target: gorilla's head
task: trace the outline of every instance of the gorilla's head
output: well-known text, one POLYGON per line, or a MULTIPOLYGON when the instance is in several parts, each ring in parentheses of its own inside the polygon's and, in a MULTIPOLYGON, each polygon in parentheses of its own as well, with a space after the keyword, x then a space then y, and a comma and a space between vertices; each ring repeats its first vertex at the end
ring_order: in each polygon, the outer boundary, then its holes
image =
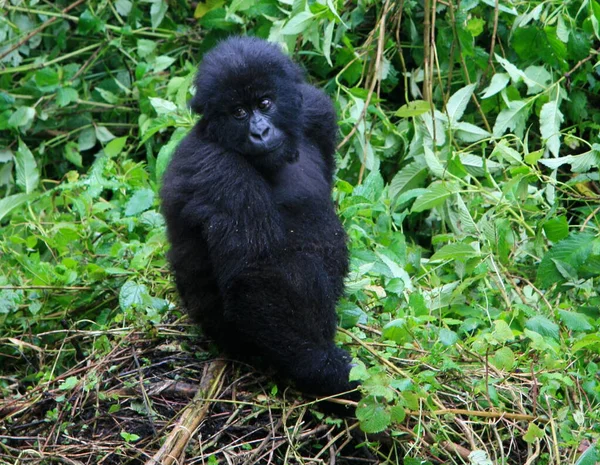
POLYGON ((302 115, 302 100, 298 85, 305 81, 300 68, 284 55, 278 46, 250 37, 232 37, 222 42, 204 56, 195 81, 196 93, 189 105, 194 111, 203 115, 201 127, 206 137, 217 142, 220 146, 244 155, 255 166, 270 170, 276 169, 284 163, 295 159, 302 115))

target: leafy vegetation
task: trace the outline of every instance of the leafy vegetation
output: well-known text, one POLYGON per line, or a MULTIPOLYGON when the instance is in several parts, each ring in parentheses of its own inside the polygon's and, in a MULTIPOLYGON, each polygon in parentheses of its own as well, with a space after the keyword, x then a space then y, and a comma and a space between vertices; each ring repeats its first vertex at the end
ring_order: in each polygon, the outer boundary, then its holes
MULTIPOLYGON (((141 462, 161 437, 155 425, 166 426, 182 405, 164 403, 148 384, 164 378, 197 383, 201 361, 212 357, 181 316, 165 259, 167 245, 157 197, 161 176, 173 150, 195 120, 186 106, 197 63, 204 52, 228 34, 252 34, 280 43, 335 100, 339 113, 340 136, 336 199, 351 242, 352 266, 345 299, 340 305, 340 339, 357 357, 352 376, 363 381, 363 398, 355 411, 363 433, 382 433, 357 443, 338 421, 306 413, 307 404, 290 404, 274 384, 266 397, 254 381, 239 398, 225 389, 235 414, 216 416, 200 428, 212 439, 189 454, 213 464, 233 454, 258 461, 272 439, 271 460, 319 461, 324 454, 409 464, 593 464, 599 461, 600 413, 600 177, 600 3, 596 0, 555 2, 470 0, 441 2, 405 0, 207 0, 191 6, 188 2, 159 0, 54 1, 3 1, 0 19, 0 308, 0 460, 50 463, 61 457, 110 463, 141 462), (242 439, 246 422, 265 428, 263 441, 242 439), (239 432, 236 442, 219 427, 239 432)), ((233 384, 245 369, 238 367, 228 374, 233 384)))

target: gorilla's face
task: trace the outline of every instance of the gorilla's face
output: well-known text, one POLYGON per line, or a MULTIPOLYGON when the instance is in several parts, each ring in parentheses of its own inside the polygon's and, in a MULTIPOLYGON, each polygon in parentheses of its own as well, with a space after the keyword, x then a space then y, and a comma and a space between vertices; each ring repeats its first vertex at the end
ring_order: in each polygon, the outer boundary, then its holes
POLYGON ((233 38, 222 43, 205 56, 196 79, 196 94, 191 102, 192 110, 203 114, 202 125, 205 135, 223 148, 240 154, 262 171, 275 171, 285 163, 294 161, 297 157, 298 142, 302 131, 302 99, 299 87, 303 82, 302 72, 289 58, 285 57, 277 46, 253 38, 233 38))
POLYGON ((276 170, 286 162, 294 161, 297 153, 298 129, 301 125, 302 105, 296 86, 290 85, 282 79, 265 76, 246 80, 241 76, 237 76, 235 86, 223 81, 212 98, 207 99, 204 111, 204 118, 207 122, 208 134, 223 147, 240 154, 258 168, 269 171, 276 170))

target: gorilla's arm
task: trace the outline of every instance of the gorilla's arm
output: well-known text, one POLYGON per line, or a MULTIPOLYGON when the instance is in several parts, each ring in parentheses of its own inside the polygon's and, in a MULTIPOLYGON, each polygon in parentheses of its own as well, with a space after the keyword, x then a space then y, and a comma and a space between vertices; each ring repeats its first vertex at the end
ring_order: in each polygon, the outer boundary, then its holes
POLYGON ((208 249, 210 260, 219 281, 230 279, 233 268, 246 261, 250 263, 271 253, 272 249, 282 240, 283 230, 280 217, 265 180, 239 155, 215 149, 191 133, 184 140, 175 154, 166 174, 162 191, 163 207, 166 216, 172 218, 171 224, 183 229, 200 228, 208 249))
POLYGON ((320 150, 326 162, 327 174, 328 180, 331 180, 335 167, 334 155, 336 148, 338 129, 336 119, 336 114, 331 100, 323 91, 309 84, 303 84, 299 85, 302 96, 303 104, 303 126, 305 137, 309 138, 320 150))

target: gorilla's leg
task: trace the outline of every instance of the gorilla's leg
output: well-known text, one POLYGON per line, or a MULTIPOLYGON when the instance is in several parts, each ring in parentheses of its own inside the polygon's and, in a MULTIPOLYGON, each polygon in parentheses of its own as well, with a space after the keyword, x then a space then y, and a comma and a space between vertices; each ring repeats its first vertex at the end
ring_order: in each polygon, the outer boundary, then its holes
POLYGON ((348 381, 350 366, 350 356, 344 351, 335 346, 333 340, 336 329, 335 297, 332 292, 330 279, 323 270, 322 263, 309 254, 298 253, 281 261, 249 268, 240 273, 230 284, 225 294, 225 320, 232 325, 232 335, 238 335, 248 342, 248 348, 255 348, 257 353, 248 355, 259 355, 283 375, 292 379, 300 390, 321 395, 330 395, 353 389, 357 385, 348 381))

